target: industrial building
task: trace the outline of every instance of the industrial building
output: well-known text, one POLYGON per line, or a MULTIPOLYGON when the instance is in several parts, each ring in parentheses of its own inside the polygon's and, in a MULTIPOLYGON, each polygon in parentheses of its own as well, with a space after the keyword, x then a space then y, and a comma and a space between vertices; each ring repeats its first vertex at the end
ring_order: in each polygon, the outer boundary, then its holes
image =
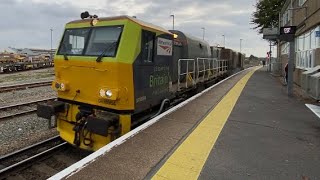
POLYGON ((43 49, 27 48, 19 48, 9 47, 5 50, 15 54, 24 54, 28 56, 33 56, 46 55, 44 54, 50 55, 55 53, 55 49, 50 50, 48 49, 43 49))

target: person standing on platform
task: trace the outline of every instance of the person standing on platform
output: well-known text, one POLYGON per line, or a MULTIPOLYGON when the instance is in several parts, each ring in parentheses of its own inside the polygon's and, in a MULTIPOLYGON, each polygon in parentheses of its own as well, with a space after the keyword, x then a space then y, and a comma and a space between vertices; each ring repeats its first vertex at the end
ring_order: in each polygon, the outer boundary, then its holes
POLYGON ((288 63, 286 63, 285 68, 285 84, 287 84, 288 80, 288 63))

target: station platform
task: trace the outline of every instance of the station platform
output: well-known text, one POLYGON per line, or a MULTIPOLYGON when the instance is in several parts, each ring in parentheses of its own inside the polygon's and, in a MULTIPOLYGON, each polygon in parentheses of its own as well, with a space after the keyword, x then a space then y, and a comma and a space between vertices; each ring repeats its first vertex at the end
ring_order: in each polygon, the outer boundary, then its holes
POLYGON ((245 70, 233 76, 180 104, 175 108, 169 110, 155 119, 148 122, 104 147, 75 164, 55 175, 51 179, 179 179, 320 179, 320 119, 307 108, 304 103, 294 98, 289 98, 281 83, 263 68, 259 67, 245 70))

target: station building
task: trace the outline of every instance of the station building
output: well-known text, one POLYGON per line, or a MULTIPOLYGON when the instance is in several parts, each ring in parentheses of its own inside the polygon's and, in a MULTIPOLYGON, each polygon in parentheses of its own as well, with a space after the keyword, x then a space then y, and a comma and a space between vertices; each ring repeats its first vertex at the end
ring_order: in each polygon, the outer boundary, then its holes
MULTIPOLYGON (((295 37, 295 62, 294 81, 297 85, 301 86, 301 74, 305 71, 320 64, 320 0, 287 0, 286 1, 280 13, 280 18, 279 16, 281 26, 297 26, 297 29, 295 37)), ((284 42, 280 42, 279 49, 279 58, 282 64, 282 70, 284 71, 285 66, 288 61, 289 49, 289 43, 284 42)))

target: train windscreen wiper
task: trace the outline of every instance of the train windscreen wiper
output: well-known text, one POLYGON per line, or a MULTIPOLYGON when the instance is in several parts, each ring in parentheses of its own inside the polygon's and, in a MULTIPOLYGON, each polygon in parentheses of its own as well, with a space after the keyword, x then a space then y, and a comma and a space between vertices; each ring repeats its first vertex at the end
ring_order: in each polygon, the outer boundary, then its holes
POLYGON ((64 60, 69 60, 67 54, 67 52, 63 54, 64 60))
POLYGON ((114 41, 116 42, 111 43, 108 48, 107 48, 97 57, 96 62, 101 62, 102 60, 102 59, 107 52, 111 49, 115 47, 118 43, 118 41, 114 41))

